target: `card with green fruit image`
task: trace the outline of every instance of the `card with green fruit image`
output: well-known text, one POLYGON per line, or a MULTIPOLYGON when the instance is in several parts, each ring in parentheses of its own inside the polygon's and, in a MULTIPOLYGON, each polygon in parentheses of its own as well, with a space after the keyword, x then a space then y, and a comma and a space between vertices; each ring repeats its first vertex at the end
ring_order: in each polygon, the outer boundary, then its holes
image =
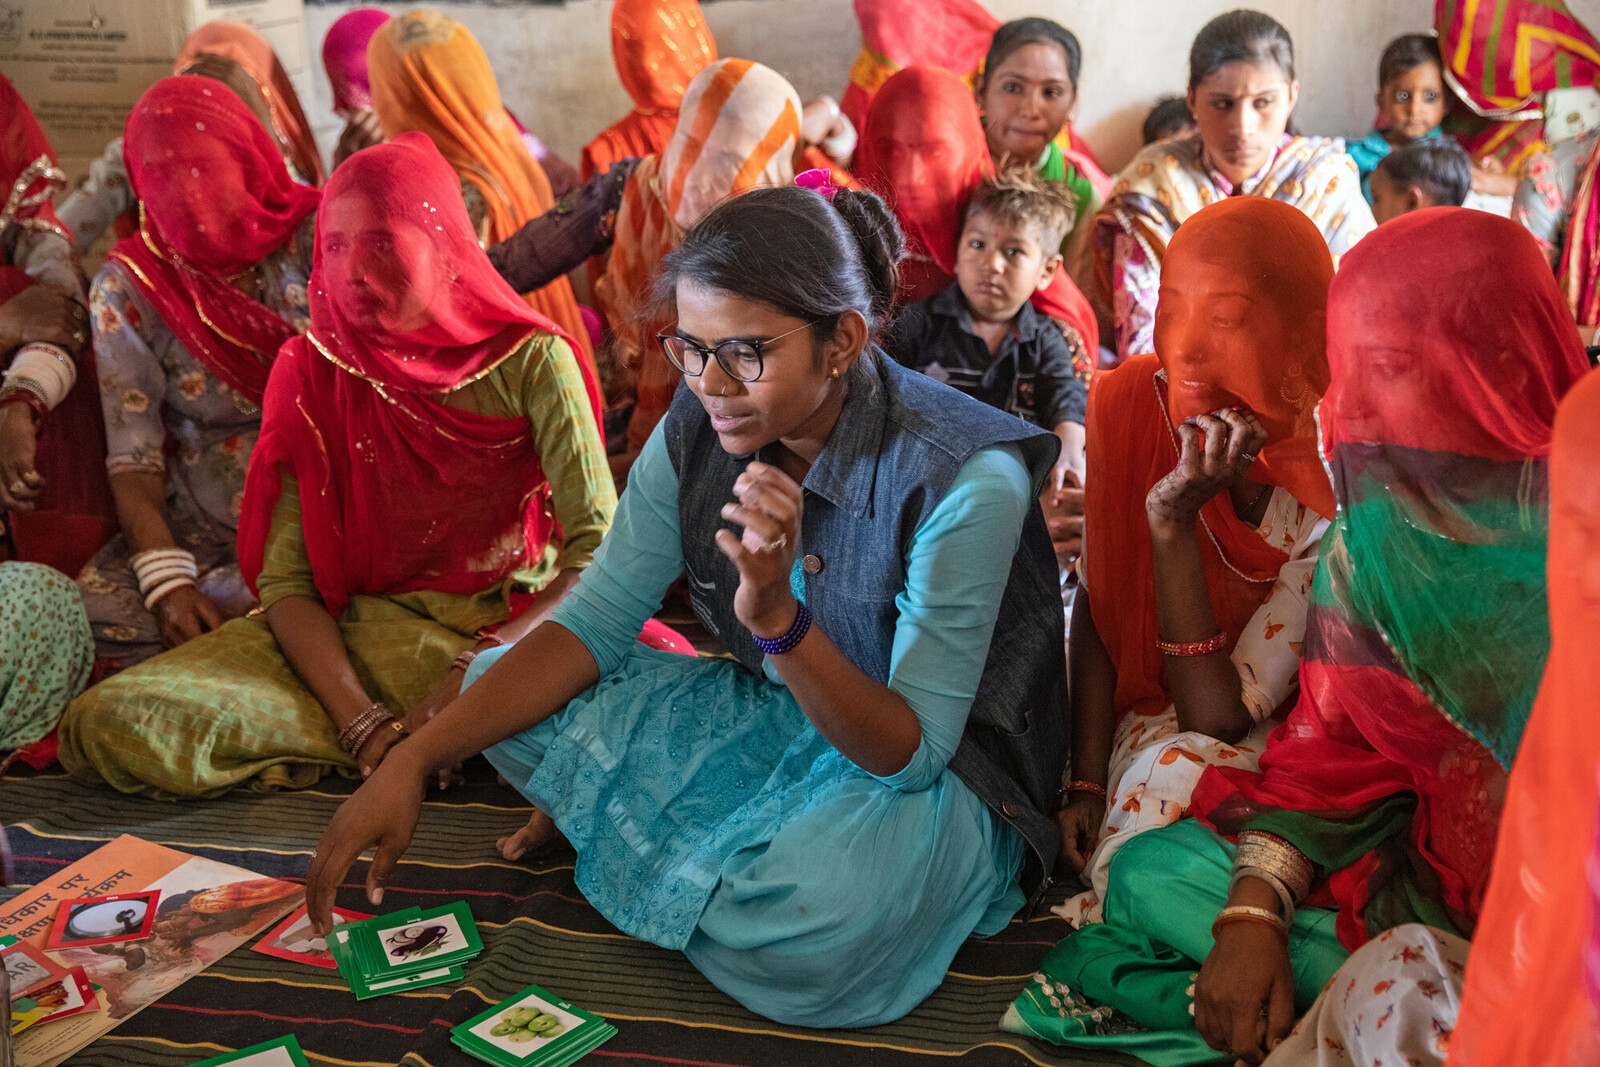
POLYGON ((615 1034, 615 1029, 603 1019, 554 996, 535 984, 452 1030, 453 1041, 460 1047, 487 1062, 524 1067, 558 1067, 572 1062, 615 1034))

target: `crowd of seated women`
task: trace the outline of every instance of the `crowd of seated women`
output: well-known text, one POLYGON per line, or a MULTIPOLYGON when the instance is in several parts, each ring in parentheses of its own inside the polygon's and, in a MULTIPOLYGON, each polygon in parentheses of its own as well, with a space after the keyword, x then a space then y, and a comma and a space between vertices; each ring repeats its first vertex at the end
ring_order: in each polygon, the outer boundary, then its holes
POLYGON ((334 772, 363 780, 324 832, 306 876, 314 924, 365 849, 374 904, 409 841, 424 796, 481 753, 530 806, 527 826, 497 843, 510 861, 565 840, 584 896, 623 932, 675 950, 750 1010, 790 1024, 853 1028, 900 1019, 937 988, 961 944, 1045 904, 1071 924, 999 1025, 1058 1044, 1133 1054, 1152 1064, 1579 1064, 1600 1062, 1600 744, 1582 648, 1600 618, 1600 500, 1590 476, 1600 401, 1585 348, 1600 327, 1600 134, 1509 160, 1440 129, 1458 86, 1434 36, 1403 34, 1380 57, 1375 130, 1361 142, 1297 133, 1295 44, 1268 14, 1238 9, 1206 23, 1190 49, 1187 93, 1152 110, 1143 148, 1113 176, 1072 132, 1083 46, 1046 17, 999 23, 972 0, 858 2, 864 48, 842 100, 805 101, 776 69, 720 53, 694 0, 614 0, 612 49, 633 109, 566 164, 504 106, 485 52, 464 26, 437 11, 346 13, 322 47, 342 131, 329 169, 273 50, 243 23, 204 25, 72 190, 25 103, 4 78, 0 286, 0 751, 121 792, 180 799, 308 786, 334 772), (724 655, 704 656, 653 616, 680 594, 724 655), (91 280, 80 264, 112 240, 91 280))

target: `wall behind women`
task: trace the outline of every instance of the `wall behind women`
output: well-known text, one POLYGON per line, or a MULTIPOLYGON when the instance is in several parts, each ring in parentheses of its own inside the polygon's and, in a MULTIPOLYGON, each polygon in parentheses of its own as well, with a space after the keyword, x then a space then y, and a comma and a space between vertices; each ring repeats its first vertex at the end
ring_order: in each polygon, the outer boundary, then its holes
MULTIPOLYGON (((1196 32, 1213 16, 1240 6, 1253 6, 1281 20, 1294 37, 1303 92, 1296 119, 1303 132, 1363 136, 1371 125, 1379 53, 1394 35, 1429 30, 1434 6, 1429 0, 983 0, 999 19, 1044 14, 1071 28, 1084 44, 1084 60, 1077 117, 1083 136, 1109 168, 1119 167, 1139 148, 1139 126, 1152 103, 1162 94, 1182 92, 1186 86, 1188 49, 1196 32)), ((482 43, 497 74, 507 105, 553 149, 574 162, 583 143, 626 112, 630 104, 616 77, 609 49, 609 0, 570 0, 566 2, 420 0, 416 3, 376 5, 396 13, 433 3, 466 25, 482 43)), ((842 94, 861 43, 850 0, 701 0, 721 54, 762 61, 789 77, 804 98, 842 94)), ((327 153, 338 131, 326 78, 318 67, 314 99, 306 102, 327 153)), ((307 8, 307 29, 315 55, 328 26, 353 4, 312 1, 307 8)), ((1600 29, 1600 0, 1567 0, 1579 18, 1600 29)))

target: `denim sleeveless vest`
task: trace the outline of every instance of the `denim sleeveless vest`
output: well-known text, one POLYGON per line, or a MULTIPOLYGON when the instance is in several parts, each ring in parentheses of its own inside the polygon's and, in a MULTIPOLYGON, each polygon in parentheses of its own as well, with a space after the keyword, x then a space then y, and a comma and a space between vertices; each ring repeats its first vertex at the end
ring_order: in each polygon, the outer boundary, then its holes
MULTIPOLYGON (((906 585, 905 558, 913 533, 938 504, 965 462, 981 448, 1004 443, 1019 445, 1037 493, 1059 452, 1058 438, 869 350, 847 374, 848 396, 833 433, 805 479, 801 543, 805 598, 816 625, 864 674, 886 685, 898 611, 894 601, 906 585)), ((980 799, 1020 832, 1030 846, 1021 884, 1032 898, 1046 887, 1061 841, 1050 809, 1067 753, 1069 717, 1064 662, 1064 624, 1055 559, 1041 510, 1032 505, 1018 546, 995 546, 1014 553, 988 655, 962 740, 948 766, 980 799)), ((726 454, 696 395, 681 386, 664 421, 665 444, 679 479, 679 513, 691 602, 700 619, 747 669, 760 674, 764 656, 732 609, 739 571, 714 544, 722 506, 733 499, 732 484, 752 457, 726 454)))

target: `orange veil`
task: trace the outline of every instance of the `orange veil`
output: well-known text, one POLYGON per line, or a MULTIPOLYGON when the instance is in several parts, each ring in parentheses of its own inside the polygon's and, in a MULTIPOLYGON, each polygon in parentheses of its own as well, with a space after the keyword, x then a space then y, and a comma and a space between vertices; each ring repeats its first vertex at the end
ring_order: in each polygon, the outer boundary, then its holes
POLYGON ((1600 626, 1600 485, 1592 461, 1600 445, 1600 380, 1592 371, 1563 401, 1556 416, 1550 466, 1552 502, 1547 566, 1552 645, 1542 684, 1512 770, 1485 907, 1475 929, 1458 1026, 1452 1040, 1449 1067, 1571 1067, 1600 1063, 1600 976, 1593 946, 1600 942, 1599 867, 1595 858, 1600 819, 1600 716, 1595 715, 1591 634, 1600 626))
POLYGON ((174 72, 180 71, 201 54, 217 55, 237 62, 256 82, 268 100, 274 132, 284 145, 286 156, 304 180, 320 187, 326 175, 310 126, 294 88, 271 45, 252 27, 242 22, 218 21, 201 25, 186 39, 174 66, 174 72))
MULTIPOLYGON (((1145 508, 1146 494, 1178 464, 1174 428, 1188 417, 1224 406, 1246 406, 1259 415, 1271 435, 1249 477, 1288 489, 1301 503, 1330 518, 1334 515, 1333 490, 1316 454, 1315 408, 1329 382, 1324 325, 1333 267, 1315 223, 1292 206, 1261 197, 1239 197, 1198 211, 1173 237, 1163 281, 1182 279, 1187 265, 1234 263, 1240 280, 1272 312, 1251 317, 1237 358, 1204 366, 1166 340, 1158 317, 1155 354, 1137 356, 1093 379, 1087 421, 1088 463, 1084 568, 1097 630, 1117 670, 1115 705, 1119 713, 1158 714, 1170 702, 1157 635, 1152 549, 1145 508), (1286 325, 1302 331, 1301 344, 1268 335, 1286 325), (1205 389, 1185 387, 1185 379, 1204 379, 1205 389)), ((1204 505, 1197 537, 1215 618, 1232 646, 1270 590, 1288 556, 1236 517, 1225 493, 1204 505)))
MULTIPOLYGON (((461 179, 475 187, 488 206, 488 245, 507 239, 530 219, 549 211, 554 202, 549 179, 523 143, 518 130, 503 105, 494 74, 480 44, 465 27, 437 11, 419 10, 391 19, 373 37, 368 46, 368 70, 374 109, 389 140, 411 130, 427 134, 461 179)), ((525 297, 530 306, 556 323, 579 347, 579 359, 592 374, 594 358, 570 283, 564 276, 525 297)))
POLYGON ((597 136, 581 151, 581 172, 584 180, 605 171, 622 158, 647 156, 663 151, 671 137, 677 120, 679 104, 692 78, 718 58, 716 45, 696 0, 616 0, 611 17, 612 51, 620 81, 634 104, 632 111, 597 136))

